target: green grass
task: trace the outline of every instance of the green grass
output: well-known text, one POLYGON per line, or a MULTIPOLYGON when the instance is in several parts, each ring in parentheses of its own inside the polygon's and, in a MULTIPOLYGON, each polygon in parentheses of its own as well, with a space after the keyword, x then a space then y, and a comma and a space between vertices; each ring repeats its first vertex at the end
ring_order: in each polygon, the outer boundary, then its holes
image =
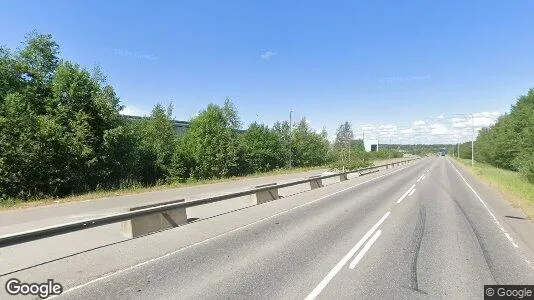
POLYGON ((0 201, 0 210, 17 209, 48 205, 58 203, 72 202, 79 201, 126 195, 177 188, 187 187, 205 184, 209 184, 234 181, 249 178, 297 173, 328 168, 325 166, 317 166, 313 167, 287 168, 274 170, 267 172, 257 173, 239 177, 232 177, 217 179, 207 179, 203 180, 195 179, 190 179, 185 182, 176 182, 165 184, 160 184, 148 187, 133 183, 126 184, 121 188, 110 190, 98 190, 82 194, 74 195, 61 198, 39 198, 26 200, 16 199, 8 199, 0 201))
POLYGON ((481 178, 500 193, 504 198, 511 202, 513 206, 518 207, 532 220, 534 219, 534 184, 527 182, 519 173, 512 171, 497 168, 484 163, 475 162, 474 168, 471 167, 471 161, 467 159, 454 159, 458 161, 473 174, 481 178))
MULTIPOLYGON (((321 169, 327 169, 327 166, 314 166, 316 167, 284 168, 266 172, 251 174, 245 176, 216 179, 207 179, 205 180, 191 179, 185 182, 177 182, 165 184, 160 184, 148 187, 133 183, 127 183, 121 188, 110 190, 98 190, 87 193, 69 196, 62 198, 41 198, 25 200, 17 199, 9 199, 0 201, 0 210, 21 209, 32 207, 49 205, 59 203, 73 202, 94 199, 104 198, 142 193, 177 188, 187 187, 205 184, 209 184, 234 181, 249 178, 297 173, 321 169)), ((380 164, 381 160, 376 160, 373 164, 380 164)))

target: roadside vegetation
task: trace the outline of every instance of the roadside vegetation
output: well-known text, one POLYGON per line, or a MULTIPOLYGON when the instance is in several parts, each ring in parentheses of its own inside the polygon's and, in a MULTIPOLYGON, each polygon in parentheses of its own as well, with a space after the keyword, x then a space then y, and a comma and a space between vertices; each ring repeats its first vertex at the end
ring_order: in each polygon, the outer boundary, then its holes
MULTIPOLYGON (((483 178, 499 191, 514 204, 519 207, 532 219, 534 218, 534 89, 530 89, 527 94, 518 98, 516 104, 512 106, 510 112, 500 117, 495 124, 487 128, 482 129, 474 143, 474 158, 476 162, 473 172, 483 178)), ((468 168, 470 168, 471 150, 471 142, 467 142, 460 145, 459 150, 460 161, 465 164, 469 160, 468 168)), ((449 153, 453 156, 458 156, 458 149, 451 147, 449 153)))
POLYGON ((509 200, 515 207, 519 207, 532 220, 534 220, 534 184, 527 181, 527 179, 518 172, 503 169, 492 166, 488 164, 477 162, 472 169, 470 159, 457 159, 460 163, 474 174, 480 177, 484 180, 500 193, 504 198, 509 200))
MULTIPOLYGON (((501 169, 517 172, 527 181, 534 185, 534 89, 530 89, 526 95, 519 97, 515 105, 513 105, 510 112, 500 117, 495 124, 487 128, 481 130, 474 144, 474 157, 475 161, 482 162, 501 169)), ((460 145, 460 158, 471 159, 471 143, 468 142, 460 145)), ((449 153, 456 154, 456 149, 451 149, 449 153)))
POLYGON ((16 203, 24 201, 66 197, 88 193, 105 193, 116 190, 136 190, 149 187, 166 187, 275 171, 282 169, 327 166, 338 168, 357 168, 370 165, 374 159, 401 157, 400 152, 388 150, 371 153, 364 152, 362 141, 354 141, 350 125, 347 121, 339 127, 334 143, 330 143, 325 130, 318 132, 309 127, 305 119, 290 125, 286 120, 270 125, 254 123, 243 129, 237 109, 228 98, 222 105, 210 104, 193 118, 185 134, 175 130, 172 118, 172 106, 155 105, 149 117, 134 120, 121 115, 122 106, 114 90, 98 68, 90 71, 75 63, 59 57, 59 46, 50 35, 30 33, 18 51, 0 48, 0 203, 16 203))

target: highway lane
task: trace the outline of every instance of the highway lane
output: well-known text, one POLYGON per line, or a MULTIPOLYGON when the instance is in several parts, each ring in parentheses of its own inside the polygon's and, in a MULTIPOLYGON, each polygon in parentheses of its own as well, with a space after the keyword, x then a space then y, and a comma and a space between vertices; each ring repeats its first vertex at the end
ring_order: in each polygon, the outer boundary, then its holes
POLYGON ((486 202, 478 198, 446 158, 425 161, 392 176, 341 192, 327 198, 276 216, 205 242, 76 288, 62 296, 66 298, 156 298, 270 298, 340 298, 347 299, 377 297, 414 298, 483 298, 483 284, 509 284, 534 283, 534 270, 529 262, 533 259, 532 251, 522 241, 522 237, 516 236, 486 202))
MULTIPOLYGON (((276 182, 281 183, 295 181, 309 177, 323 174, 327 169, 318 169, 309 171, 287 174, 240 178, 217 183, 206 184, 141 193, 62 203, 24 209, 0 211, 0 235, 80 220, 107 215, 113 213, 126 211, 128 208, 148 204, 183 199, 187 201, 240 191, 259 185, 276 182)), ((252 197, 241 197, 220 203, 216 203, 200 207, 188 208, 187 213, 189 218, 204 218, 216 215, 231 210, 253 205, 252 197)), ((308 184, 303 184, 286 188, 280 190, 280 196, 287 196, 305 191, 310 188, 308 184)), ((377 165, 404 160, 407 158, 397 158, 374 162, 377 165)), ((324 184, 336 183, 337 179, 333 178, 325 180, 324 184)))
MULTIPOLYGON (((62 283, 67 289, 102 277, 102 275, 126 269, 133 265, 141 264, 176 250, 205 241, 262 220, 320 201, 327 201, 333 195, 355 188, 360 193, 368 188, 370 183, 377 183, 389 180, 389 177, 396 177, 398 173, 406 172, 424 161, 420 160, 395 168, 352 179, 288 197, 262 205, 255 206, 195 222, 188 225, 132 240, 114 240, 113 229, 106 226, 58 236, 15 246, 0 248, 0 282, 15 276, 29 282, 42 282, 49 278, 53 278, 62 283)), ((0 291, 1 298, 4 291, 0 291)))
MULTIPOLYGON (((360 178, 278 201, 273 202, 93 251, 1 277, 3 281, 17 276, 32 282, 52 277, 63 283, 68 291, 60 297, 70 299, 167 298, 303 298, 346 299, 376 297, 415 298, 482 298, 482 285, 494 283, 534 283, 533 255, 521 236, 502 217, 505 213, 479 190, 483 203, 465 183, 460 174, 469 180, 465 173, 459 172, 443 157, 424 160, 368 179, 360 178)), ((522 232, 533 233, 532 223, 525 228, 522 232)))

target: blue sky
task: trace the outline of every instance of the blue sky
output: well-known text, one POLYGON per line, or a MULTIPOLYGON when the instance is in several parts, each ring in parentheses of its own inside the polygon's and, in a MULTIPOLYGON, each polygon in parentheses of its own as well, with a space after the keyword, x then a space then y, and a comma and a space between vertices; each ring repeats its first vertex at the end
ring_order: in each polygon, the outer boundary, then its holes
POLYGON ((274 121, 288 119, 290 110, 295 111, 296 118, 306 117, 314 129, 325 127, 332 134, 341 121, 350 120, 358 135, 364 127, 370 135, 387 141, 387 127, 393 142, 436 141, 452 141, 469 138, 469 126, 461 126, 466 120, 454 113, 477 113, 477 127, 490 123, 500 113, 507 111, 516 98, 534 86, 534 36, 533 1, 223 1, 8 1, 0 1, 0 43, 12 49, 18 47, 25 34, 32 30, 52 34, 61 46, 61 55, 86 67, 100 66, 119 95, 128 112, 147 113, 154 104, 174 102, 176 119, 187 120, 211 102, 222 103, 227 96, 235 102, 245 125, 256 120, 271 125, 274 121), (423 128, 419 136, 407 131, 423 128))

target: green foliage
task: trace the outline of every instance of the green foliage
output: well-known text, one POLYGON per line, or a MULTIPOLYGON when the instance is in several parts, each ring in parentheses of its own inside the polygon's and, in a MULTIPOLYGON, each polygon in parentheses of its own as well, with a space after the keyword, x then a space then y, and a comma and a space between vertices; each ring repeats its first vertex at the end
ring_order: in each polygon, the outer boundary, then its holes
POLYGON ((140 156, 139 166, 141 174, 141 181, 146 184, 153 184, 170 176, 172 163, 175 147, 176 139, 172 121, 172 107, 168 106, 166 110, 162 105, 158 104, 153 109, 151 114, 148 118, 136 122, 134 129, 138 139, 138 144, 140 156))
POLYGON ((290 134, 290 129, 289 122, 285 121, 283 122, 276 122, 273 127, 272 130, 274 134, 280 142, 280 151, 282 154, 281 160, 283 161, 283 167, 289 167, 290 165, 291 148, 292 140, 290 134))
POLYGON ((369 158, 374 160, 375 159, 382 159, 399 158, 404 157, 402 153, 392 149, 379 149, 378 151, 372 152, 368 152, 369 158))
POLYGON ((300 167, 305 167, 324 164, 328 161, 326 160, 329 149, 329 142, 320 134, 315 133, 308 125, 305 119, 302 119, 292 132, 291 145, 293 166, 300 167))
POLYGON ((404 155, 392 147, 390 148, 379 148, 379 151, 375 152, 365 152, 363 140, 354 140, 354 136, 350 122, 343 122, 337 129, 335 141, 330 150, 328 155, 329 167, 337 169, 356 169, 370 166, 373 160, 381 159, 396 158, 402 157, 404 155))
POLYGON ((115 127, 118 121, 118 100, 110 87, 106 87, 95 81, 87 71, 74 64, 65 61, 60 63, 57 57, 58 47, 49 35, 31 34, 28 39, 24 48, 14 55, 5 51, 2 60, 2 72, 6 72, 5 67, 11 68, 7 73, 12 75, 11 79, 2 82, 0 90, 4 93, 1 104, 0 135, 0 193, 4 197, 11 196, 25 198, 43 195, 59 196, 93 189, 102 181, 106 173, 103 168, 104 135, 106 131, 115 127))
POLYGON ((323 165, 327 162, 330 150, 325 131, 319 134, 310 129, 304 119, 292 130, 287 122, 277 122, 272 129, 265 125, 252 124, 244 132, 235 105, 227 98, 222 106, 211 104, 190 122, 190 127, 185 135, 174 130, 172 116, 172 106, 156 105, 148 118, 127 119, 118 114, 122 108, 113 88, 106 84, 105 76, 97 69, 91 73, 77 64, 58 58, 59 47, 51 36, 33 33, 28 36, 23 48, 15 53, 0 47, 0 199, 29 199, 43 197, 57 197, 116 187, 147 185, 177 181, 185 182, 192 177, 200 179, 219 178, 268 171, 288 166, 291 155, 294 167, 323 165))
POLYGON ((252 123, 242 137, 242 143, 245 153, 245 157, 246 165, 251 173, 264 172, 283 167, 284 165, 284 153, 282 147, 283 141, 278 136, 276 131, 268 128, 268 126, 262 124, 252 123))
POLYGON ((232 126, 231 122, 231 118, 228 111, 215 104, 210 104, 207 109, 203 111, 191 121, 190 128, 185 138, 186 147, 190 152, 191 156, 195 163, 192 173, 193 177, 204 179, 226 177, 232 175, 232 170, 234 170, 238 160, 238 146, 232 126))
POLYGON ((171 163, 170 173, 170 177, 175 181, 184 182, 191 177, 193 171, 195 166, 195 162, 183 138, 176 141, 173 155, 171 163))
MULTIPOLYGON (((511 109, 510 113, 500 117, 494 125, 488 128, 481 130, 475 143, 475 160, 485 162, 499 168, 518 171, 528 180, 534 183, 534 88, 525 95, 520 97, 515 105, 511 109)), ((460 149, 460 156, 465 157, 460 149)))

